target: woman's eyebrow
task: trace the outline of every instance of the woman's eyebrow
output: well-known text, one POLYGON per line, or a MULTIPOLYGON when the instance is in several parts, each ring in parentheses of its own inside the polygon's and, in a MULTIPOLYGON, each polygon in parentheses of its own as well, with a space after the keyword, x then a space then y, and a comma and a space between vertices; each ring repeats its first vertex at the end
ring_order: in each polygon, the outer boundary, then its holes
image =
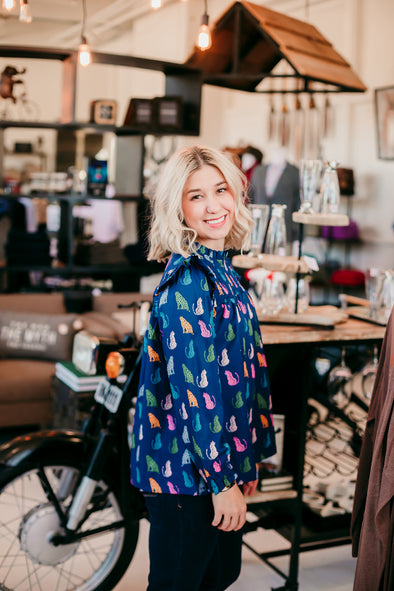
MULTIPOLYGON (((190 189, 186 192, 189 193, 196 192, 204 190, 200 188, 193 188, 195 189, 190 189)), ((227 184, 227 181, 221 181, 219 182, 214 184, 214 187, 218 187, 222 185, 227 184)))

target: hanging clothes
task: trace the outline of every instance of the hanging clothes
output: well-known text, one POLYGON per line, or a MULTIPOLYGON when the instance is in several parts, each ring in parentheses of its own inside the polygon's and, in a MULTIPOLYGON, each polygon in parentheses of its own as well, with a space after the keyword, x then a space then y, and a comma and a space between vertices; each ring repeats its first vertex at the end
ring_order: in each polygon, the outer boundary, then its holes
POLYGON ((352 553, 357 559, 354 587, 354 591, 392 591, 394 587, 394 420, 393 412, 394 408, 394 308, 388 322, 382 346, 377 373, 371 399, 361 451, 356 486, 351 525, 352 553))
POLYGON ((285 214, 286 232, 288 241, 291 242, 298 237, 298 230, 297 225, 292 222, 292 213, 298 210, 300 202, 299 187, 299 168, 287 162, 285 151, 280 149, 274 153, 270 163, 257 166, 253 171, 251 179, 251 189, 250 193, 252 203, 273 204, 285 204, 287 207, 285 214))

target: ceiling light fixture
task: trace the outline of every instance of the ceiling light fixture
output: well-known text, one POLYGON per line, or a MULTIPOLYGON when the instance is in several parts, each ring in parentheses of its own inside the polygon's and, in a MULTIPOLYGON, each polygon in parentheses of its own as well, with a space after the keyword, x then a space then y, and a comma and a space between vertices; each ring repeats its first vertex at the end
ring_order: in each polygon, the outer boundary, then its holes
POLYGON ((199 30, 196 44, 198 48, 202 51, 204 51, 210 48, 212 44, 212 40, 210 30, 208 25, 209 21, 208 9, 207 4, 207 0, 205 0, 205 10, 201 20, 201 25, 199 30))
POLYGON ((151 8, 156 9, 157 9, 161 8, 162 4, 162 0, 151 0, 151 8))
POLYGON ((84 67, 88 66, 91 62, 91 54, 90 50, 85 34, 86 12, 86 0, 82 0, 82 7, 83 13, 81 31, 81 43, 79 47, 79 53, 78 57, 80 65, 84 67))
POLYGON ((23 22, 28 24, 32 22, 32 17, 30 9, 30 4, 29 6, 28 0, 20 0, 20 11, 19 18, 20 22, 23 22))

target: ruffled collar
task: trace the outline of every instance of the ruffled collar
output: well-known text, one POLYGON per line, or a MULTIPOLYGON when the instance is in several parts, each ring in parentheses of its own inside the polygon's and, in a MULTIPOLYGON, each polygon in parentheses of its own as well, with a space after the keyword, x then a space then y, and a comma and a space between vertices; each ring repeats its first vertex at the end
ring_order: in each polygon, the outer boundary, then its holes
POLYGON ((196 243, 197 251, 186 258, 183 256, 178 254, 174 254, 170 257, 158 288, 158 291, 162 291, 167 284, 181 267, 184 266, 188 267, 194 261, 201 266, 207 269, 210 274, 214 277, 218 266, 223 267, 225 266, 225 262, 229 255, 229 251, 225 250, 217 250, 211 249, 203 245, 196 243))

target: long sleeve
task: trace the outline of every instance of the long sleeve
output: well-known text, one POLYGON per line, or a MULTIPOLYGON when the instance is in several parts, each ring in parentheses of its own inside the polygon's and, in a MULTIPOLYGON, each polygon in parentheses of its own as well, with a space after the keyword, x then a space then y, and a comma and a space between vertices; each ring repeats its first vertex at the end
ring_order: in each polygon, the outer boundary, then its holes
POLYGON ((176 285, 169 286, 159 304, 159 323, 164 352, 173 399, 177 420, 181 422, 181 430, 185 435, 186 447, 194 464, 203 478, 207 481, 209 490, 214 492, 222 489, 237 477, 230 463, 223 435, 224 419, 221 382, 218 370, 215 340, 214 311, 210 283, 205 273, 197 267, 190 273, 188 268, 180 277, 176 285))

